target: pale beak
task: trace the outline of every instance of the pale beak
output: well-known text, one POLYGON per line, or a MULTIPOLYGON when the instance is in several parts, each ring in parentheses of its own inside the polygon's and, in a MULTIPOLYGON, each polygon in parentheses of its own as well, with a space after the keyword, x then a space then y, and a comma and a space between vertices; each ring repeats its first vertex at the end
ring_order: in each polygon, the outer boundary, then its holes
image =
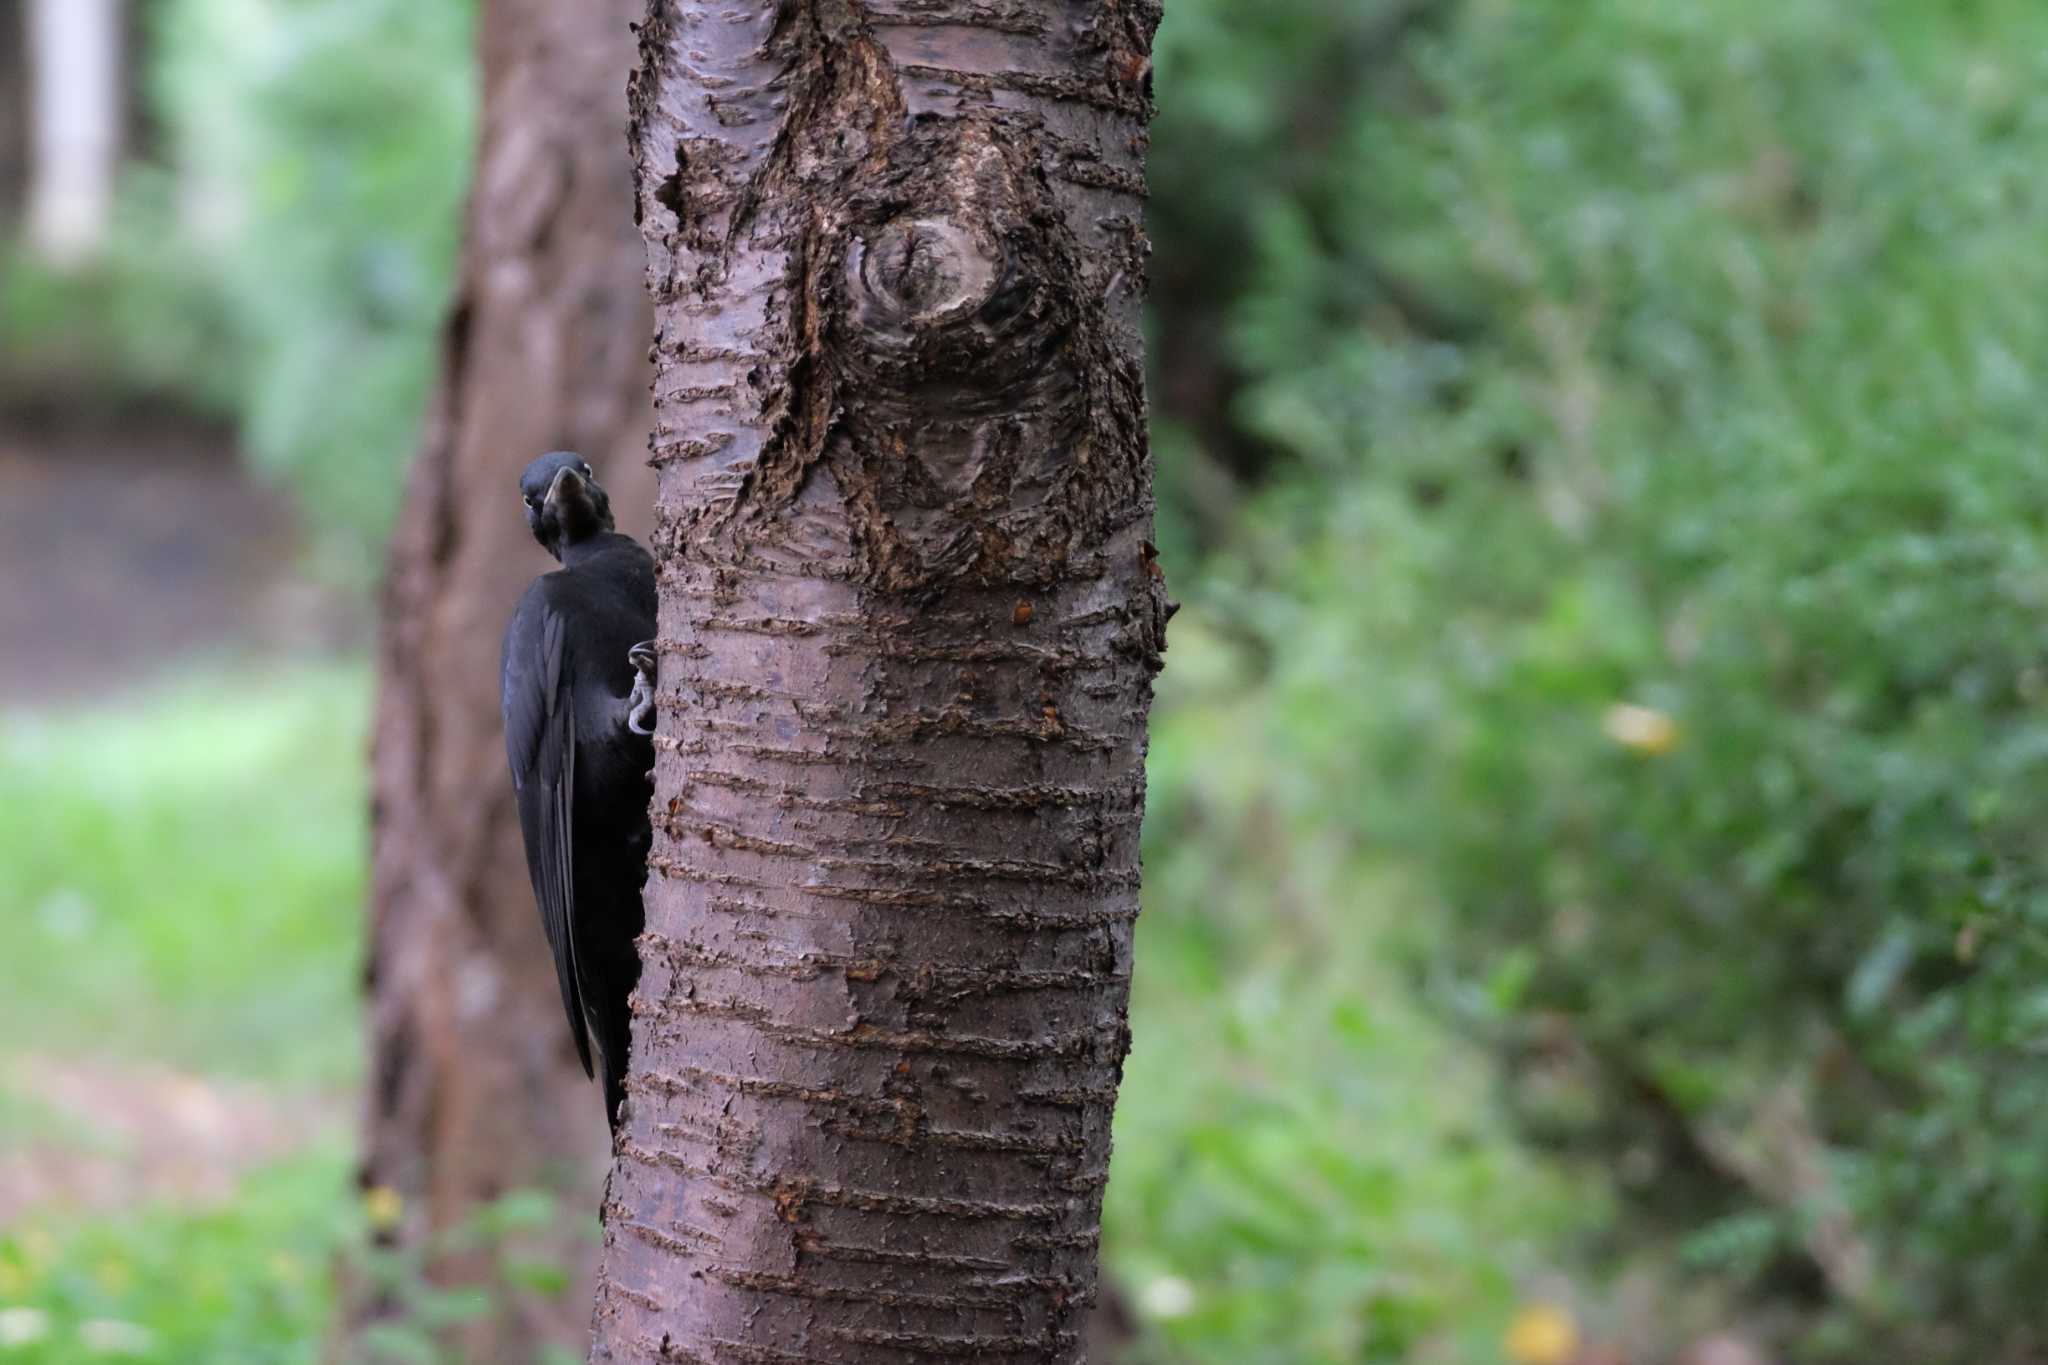
POLYGON ((565 467, 559 471, 552 481, 544 499, 544 506, 553 506, 565 497, 582 495, 585 482, 573 468, 565 467))

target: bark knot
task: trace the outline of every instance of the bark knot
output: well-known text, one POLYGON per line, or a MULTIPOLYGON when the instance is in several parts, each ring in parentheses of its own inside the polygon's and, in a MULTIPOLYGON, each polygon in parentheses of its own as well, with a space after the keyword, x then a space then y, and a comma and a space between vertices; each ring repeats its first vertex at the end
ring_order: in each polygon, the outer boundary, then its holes
POLYGON ((991 298, 1001 277, 1000 247, 983 234, 947 218, 913 217, 888 222, 866 239, 856 238, 848 256, 869 325, 924 327, 942 326, 972 314, 991 298))

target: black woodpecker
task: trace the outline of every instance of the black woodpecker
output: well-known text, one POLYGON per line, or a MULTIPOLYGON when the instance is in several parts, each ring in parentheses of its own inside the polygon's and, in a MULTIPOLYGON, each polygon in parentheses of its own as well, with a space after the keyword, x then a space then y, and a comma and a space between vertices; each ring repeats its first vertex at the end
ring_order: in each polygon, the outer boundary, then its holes
POLYGON ((593 1074, 592 1041, 601 1062, 606 1117, 616 1131, 627 1063, 630 1028, 628 998, 640 972, 635 942, 643 926, 642 886, 649 852, 656 585, 652 557, 638 542, 616 531, 606 494, 579 455, 556 451, 532 462, 519 481, 525 515, 534 536, 563 566, 536 579, 521 599, 506 630, 501 667, 501 694, 507 749, 532 882, 574 1040, 586 1074, 593 1074))

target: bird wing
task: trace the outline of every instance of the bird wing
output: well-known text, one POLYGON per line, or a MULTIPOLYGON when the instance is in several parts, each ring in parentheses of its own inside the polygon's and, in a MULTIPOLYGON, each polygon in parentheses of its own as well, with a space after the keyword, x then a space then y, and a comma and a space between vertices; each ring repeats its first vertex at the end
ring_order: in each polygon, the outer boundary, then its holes
POLYGON ((532 882, 578 1054, 587 1075, 595 1074, 578 979, 573 930, 574 891, 572 840, 576 751, 575 710, 564 618, 535 590, 521 604, 507 632, 501 687, 507 747, 532 882))

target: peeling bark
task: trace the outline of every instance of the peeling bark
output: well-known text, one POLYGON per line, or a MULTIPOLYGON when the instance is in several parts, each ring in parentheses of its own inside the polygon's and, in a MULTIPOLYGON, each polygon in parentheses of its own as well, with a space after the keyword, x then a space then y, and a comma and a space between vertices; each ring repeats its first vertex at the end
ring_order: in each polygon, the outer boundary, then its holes
POLYGON ((1124 1055, 1147 713, 1170 608, 1148 538, 1152 512, 1139 327, 1147 248, 1141 220, 1153 0, 651 0, 631 102, 641 221, 656 312, 662 687, 653 852, 629 1096, 610 1192, 592 1360, 735 1362, 1075 1361, 1083 1358, 1115 1093, 1124 1055))
MULTIPOLYGON (((596 1259, 588 1228, 608 1147, 600 1098, 576 1061, 526 872, 499 722, 497 657, 503 625, 526 582, 552 565, 533 543, 517 504, 517 475, 535 453, 562 447, 584 452, 612 492, 630 531, 645 531, 654 487, 642 456, 649 423, 645 347, 651 324, 633 222, 621 98, 632 61, 636 0, 559 5, 542 0, 487 0, 479 20, 484 84, 483 130, 462 269, 444 347, 443 374, 390 554, 375 731, 373 921, 368 980, 371 1044, 361 1181, 402 1195, 402 1218, 381 1233, 386 1247, 423 1258, 435 1283, 495 1285, 489 1248, 443 1251, 441 1243, 492 1198, 533 1186, 561 1193, 562 1225, 548 1242, 522 1251, 560 1263, 587 1289, 596 1259)), ((462 1359, 530 1361, 544 1342, 581 1348, 588 1300, 580 1288, 555 1301, 520 1295, 455 1334, 462 1359)), ((403 1296, 351 1285, 345 1331, 405 1313, 403 1296)))

